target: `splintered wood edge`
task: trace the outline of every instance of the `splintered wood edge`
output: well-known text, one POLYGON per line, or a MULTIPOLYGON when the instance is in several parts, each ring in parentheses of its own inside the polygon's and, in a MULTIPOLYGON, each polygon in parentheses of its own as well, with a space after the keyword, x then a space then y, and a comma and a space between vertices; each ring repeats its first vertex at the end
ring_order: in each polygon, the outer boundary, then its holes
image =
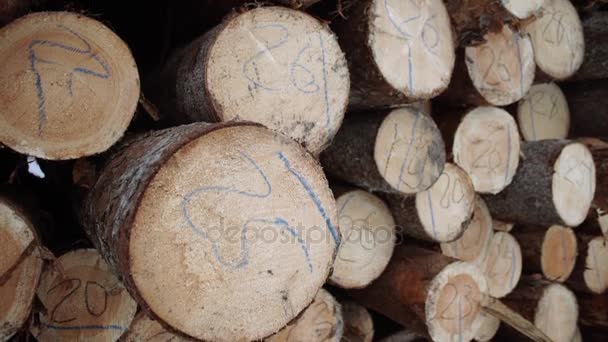
POLYGON ((310 341, 340 342, 342 338, 344 326, 342 309, 340 304, 336 300, 329 292, 321 288, 310 305, 294 320, 277 333, 264 340, 268 342, 310 341))
POLYGON ((341 125, 348 100, 350 85, 347 63, 336 37, 326 25, 302 11, 276 6, 256 8, 233 17, 219 33, 212 45, 205 65, 204 82, 220 121, 245 120, 257 122, 282 133, 299 142, 316 156, 328 146, 341 125))
POLYGON ((583 275, 585 284, 590 291, 597 294, 602 294, 608 289, 608 241, 602 235, 591 240, 588 244, 586 249, 585 268, 583 275))
POLYGON ((419 219, 423 226, 428 236, 433 238, 438 242, 449 242, 457 239, 462 236, 470 221, 473 213, 476 196, 473 186, 469 177, 461 168, 451 163, 446 163, 443 172, 434 184, 427 190, 417 193, 415 203, 419 219))
POLYGON ((426 190, 433 185, 442 173, 446 161, 445 146, 441 134, 435 122, 430 116, 410 108, 405 107, 392 110, 384 119, 378 130, 374 148, 374 159, 379 172, 387 183, 398 192, 411 194, 426 190))
POLYGON ((80 14, 65 12, 42 12, 23 16, 0 30, 0 95, 4 100, 0 110, 0 141, 18 152, 46 159, 60 160, 77 158, 103 152, 121 138, 133 118, 138 101, 140 89, 137 67, 127 45, 113 32, 101 23, 80 14))
POLYGON ((484 200, 478 195, 475 200, 474 212, 472 218, 461 237, 454 241, 440 244, 441 251, 445 255, 459 260, 478 263, 482 262, 486 254, 493 236, 494 232, 492 228, 492 219, 484 200))
POLYGON ((541 249, 541 268, 544 276, 551 281, 563 282, 569 278, 575 266, 578 253, 576 235, 572 229, 555 225, 546 230, 541 249))
POLYGON ((336 201, 340 231, 343 236, 333 266, 333 271, 329 279, 334 284, 343 288, 361 288, 367 286, 381 274, 388 264, 393 253, 396 237, 394 219, 389 209, 381 199, 370 193, 360 190, 354 190, 342 194, 336 201))
POLYGON ((116 340, 127 331, 137 311, 137 305, 117 277, 109 270, 108 266, 95 249, 79 249, 67 253, 56 259, 52 266, 47 268, 42 275, 37 294, 46 311, 39 314, 40 324, 34 333, 37 341, 80 340, 101 341, 116 340))
POLYGON ((580 143, 571 143, 562 149, 554 165, 554 173, 552 179, 552 195, 553 203, 558 214, 563 221, 568 226, 575 227, 581 224, 586 217, 590 209, 595 192, 596 184, 596 174, 595 165, 591 153, 587 147, 580 143))
POLYGON ((569 0, 545 0, 541 10, 541 14, 531 23, 524 28, 530 34, 535 54, 535 60, 538 67, 547 75, 558 80, 563 80, 573 75, 581 66, 585 52, 585 44, 583 34, 583 28, 580 19, 576 10, 569 0))
POLYGON ((519 19, 525 19, 537 14, 540 10, 545 0, 501 0, 502 6, 510 13, 519 19))
POLYGON ((166 330, 161 324, 145 315, 144 311, 140 311, 135 317, 128 331, 121 339, 121 341, 128 342, 138 342, 142 341, 153 342, 181 342, 192 341, 180 337, 166 330))
POLYGON ((492 224, 494 230, 497 231, 510 232, 513 228, 515 224, 513 223, 505 222, 495 219, 493 219, 492 224))
POLYGON ((579 308, 575 295, 566 287, 560 284, 555 283, 548 285, 544 290, 535 310, 534 325, 555 342, 570 342, 576 333, 579 308))
POLYGON ((554 83, 543 83, 533 85, 528 93, 518 104, 517 111, 517 120, 523 139, 527 141, 533 141, 549 139, 563 139, 567 137, 570 126, 570 114, 567 102, 565 96, 559 87, 554 83))
POLYGON ((518 167, 520 156, 520 138, 515 120, 509 113, 500 108, 482 106, 474 109, 465 115, 458 127, 454 136, 453 153, 455 163, 468 173, 477 192, 482 193, 496 194, 502 190, 511 183, 518 167))
POLYGON ((482 268, 486 277, 490 296, 497 298, 501 298, 511 293, 518 283, 522 272, 522 255, 520 245, 511 234, 504 232, 496 232, 493 237, 489 247, 487 255, 482 268))
POLYGON ((501 323, 500 319, 497 318, 489 314, 482 311, 480 314, 481 319, 481 323, 480 327, 474 337, 474 340, 481 342, 487 342, 492 340, 496 334, 499 328, 501 323))
POLYGON ((257 340, 276 332, 299 314, 313 299, 314 295, 327 279, 340 239, 335 202, 319 163, 296 142, 261 126, 237 125, 214 130, 192 140, 167 159, 150 181, 141 198, 130 228, 128 245, 129 271, 124 271, 132 277, 133 290, 146 312, 168 329, 202 340, 257 340))
POLYGON ((341 303, 344 325, 343 341, 349 341, 370 342, 373 340, 374 332, 374 326, 372 318, 367 309, 353 301, 347 301, 341 303))
MULTIPOLYGON (((34 249, 31 254, 21 261, 20 265, 12 271, 11 276, 0 288, 0 335, 0 340, 8 340, 25 322, 28 318, 42 269, 42 260, 37 249, 34 249)), ((14 209, 11 204, 0 197, 0 245, 2 249, 0 260, 0 275, 5 275, 18 262, 21 255, 36 239, 31 222, 14 209)))
POLYGON ((530 39, 527 35, 521 35, 517 32, 512 31, 508 25, 504 25, 501 31, 496 33, 490 32, 484 36, 485 41, 482 45, 465 47, 465 58, 468 74, 474 86, 482 97, 491 105, 502 106, 511 104, 521 99, 529 91, 534 79, 536 66, 534 60, 534 53, 530 39))
POLYGON ((373 58, 381 74, 390 85, 411 99, 430 99, 446 89, 450 81, 455 62, 455 49, 449 16, 442 0, 431 0, 416 3, 407 1, 374 0, 370 6, 368 24, 369 35, 367 43, 371 50, 373 58))
POLYGON ((487 285, 485 277, 479 269, 472 264, 463 262, 456 262, 449 265, 433 278, 428 287, 428 291, 425 302, 425 312, 426 322, 431 338, 435 341, 468 341, 472 339, 481 325, 482 321, 480 314, 481 310, 481 303, 483 296, 487 295, 487 285))

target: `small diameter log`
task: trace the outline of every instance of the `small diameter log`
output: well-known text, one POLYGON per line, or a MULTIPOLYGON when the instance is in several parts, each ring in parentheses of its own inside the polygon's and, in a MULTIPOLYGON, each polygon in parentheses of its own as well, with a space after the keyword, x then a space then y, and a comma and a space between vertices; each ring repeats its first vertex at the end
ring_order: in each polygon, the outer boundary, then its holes
POLYGON ((578 252, 578 245, 575 233, 572 229, 558 225, 554 225, 546 229, 531 226, 523 227, 519 227, 512 233, 515 237, 521 246, 523 261, 524 271, 529 274, 534 273, 542 273, 545 278, 551 281, 562 282, 566 281, 571 275, 576 263, 578 252))
POLYGON ((474 340, 480 342, 487 342, 492 340, 496 334, 499 328, 501 323, 500 319, 497 318, 489 314, 482 311, 480 314, 481 324, 477 332, 474 337, 474 340))
POLYGON ((493 229, 496 231, 509 232, 511 232, 514 226, 514 223, 510 223, 501 221, 499 220, 493 219, 492 222, 493 229))
POLYGON ((176 335, 163 328, 161 324, 145 315, 144 311, 140 311, 133 320, 129 329, 121 339, 121 341, 128 342, 138 342, 142 341, 151 342, 181 342, 192 341, 176 335))
POLYGON ((542 140, 544 141, 526 142, 522 143, 522 161, 512 183, 497 195, 489 195, 484 197, 492 216, 502 220, 529 225, 548 226, 556 224, 575 227, 582 223, 587 215, 594 195, 596 180, 594 163, 590 151, 582 144, 566 140, 542 140))
POLYGON ((343 288, 360 288, 366 286, 380 275, 386 267, 392 255, 396 239, 395 230, 395 224, 392 214, 384 202, 379 198, 367 192, 359 190, 346 192, 338 197, 336 203, 338 210, 339 225, 342 238, 338 253, 333 265, 333 271, 329 279, 331 283, 343 288))
POLYGON ((446 158, 445 149, 441 135, 433 119, 424 113, 405 107, 382 113, 356 114, 347 116, 344 123, 333 142, 321 156, 321 161, 326 172, 331 176, 372 191, 378 191, 411 194, 426 190, 437 181, 443 170, 446 158))
POLYGON ((602 295, 578 294, 578 299, 581 309, 579 315, 580 315, 579 319, 580 323, 583 327, 601 329, 605 338, 605 333, 608 329, 608 296, 602 295))
POLYGON ((570 137, 604 137, 608 135, 608 111, 604 110, 608 105, 608 99, 606 96, 606 89, 608 89, 608 79, 603 79, 584 82, 576 82, 563 84, 562 89, 565 95, 569 105, 571 120, 570 137))
POLYGON ((546 282, 535 280, 530 281, 526 280, 519 285, 505 300, 506 304, 524 317, 530 321, 554 342, 570 342, 576 333, 579 311, 576 297, 568 288, 560 284, 546 282))
POLYGON ((518 168, 520 156, 520 139, 516 123, 512 116, 502 109, 494 107, 478 107, 465 115, 456 131, 452 150, 455 162, 468 173, 477 192, 495 194, 500 192, 511 183, 518 168))
POLYGON ((522 136, 525 141, 533 141, 551 139, 564 139, 568 136, 568 132, 570 127, 570 113, 566 99, 563 93, 555 83, 542 83, 534 85, 522 100, 518 102, 517 111, 517 121, 522 136))
POLYGON ((418 100, 433 98, 447 88, 453 70, 455 58, 454 46, 449 17, 443 2, 439 0, 416 2, 396 0, 361 0, 347 15, 347 19, 336 18, 332 27, 338 35, 341 47, 345 51, 349 64, 352 80, 349 108, 355 111, 359 110, 400 105, 418 100))
POLYGON ((568 280, 568 284, 575 290, 583 292, 589 292, 593 294, 603 294, 608 288, 608 241, 605 237, 601 236, 592 237, 579 234, 580 240, 579 256, 572 277, 568 280))
POLYGON ((29 317, 42 269, 42 261, 38 247, 38 241, 33 223, 16 204, 3 196, 0 199, 0 316, 0 341, 9 340, 24 324, 29 317))
POLYGON ((485 203, 482 198, 477 196, 474 202, 474 209, 472 218, 462 235, 457 240, 447 243, 443 243, 440 245, 442 253, 447 256, 460 260, 470 262, 480 263, 486 255, 494 234, 492 227, 492 218, 485 203))
POLYGON ((108 266, 99 253, 93 249, 80 249, 65 254, 60 257, 43 273, 37 294, 45 310, 39 314, 39 327, 32 327, 32 332, 38 341, 86 340, 91 341, 115 341, 127 331, 136 313, 137 305, 115 275, 109 270, 108 266))
POLYGON ((496 298, 501 298, 509 294, 515 287, 519 281, 522 271, 522 252, 519 243, 511 234, 503 232, 496 232, 493 236, 486 255, 481 265, 481 268, 485 275, 487 280, 489 295, 496 298))
POLYGON ((581 66, 577 72, 572 76, 571 80, 576 81, 584 81, 598 79, 604 79, 608 78, 608 65, 605 60, 608 60, 608 45, 602 42, 608 41, 608 13, 604 11, 593 11, 582 21, 585 45, 585 55, 581 66))
POLYGON ((372 318, 369 312, 363 306, 351 301, 341 303, 344 325, 344 333, 342 339, 343 342, 370 342, 373 340, 374 332, 374 326, 372 318))
POLYGON ((461 237, 469 225, 473 212, 476 195, 468 175, 456 165, 450 163, 446 163, 444 170, 436 182, 427 190, 418 193, 414 196, 407 196, 395 194, 386 194, 385 197, 390 207, 400 232, 417 239, 436 242, 449 242, 461 237))
POLYGON ((241 122, 220 124, 199 123, 158 131, 133 141, 110 160, 89 195, 84 208, 84 224, 91 239, 125 283, 128 290, 148 315, 170 331, 205 340, 260 339, 277 331, 298 315, 311 301, 328 276, 340 239, 340 233, 334 225, 337 221, 335 203, 320 166, 299 144, 279 134, 255 124, 241 122))
POLYGON ((234 120, 248 120, 261 123, 290 137, 299 142, 315 155, 321 152, 331 141, 342 121, 348 99, 349 78, 346 60, 333 33, 320 22, 304 12, 282 7, 259 7, 236 15, 230 15, 219 25, 173 55, 164 69, 161 82, 160 109, 167 121, 181 123, 200 121, 219 122, 234 120))
POLYGON ((538 12, 544 0, 517 1, 503 0, 446 0, 445 3, 451 18, 458 42, 461 46, 475 45, 484 41, 484 36, 489 32, 499 32, 504 24, 516 24, 521 19, 529 18, 538 12))
POLYGON ((478 268, 468 263, 456 262, 438 253, 411 245, 400 245, 396 249, 392 260, 384 273, 365 289, 348 291, 357 301, 418 333, 427 334, 435 341, 467 341, 471 340, 481 324, 479 316, 481 309, 480 302, 487 289, 485 278, 478 268))
POLYGON ((21 153, 47 159, 72 159, 103 152, 121 138, 132 119, 138 102, 140 88, 137 68, 128 47, 115 33, 99 22, 79 14, 66 12, 41 12, 28 15, 13 22, 0 30, 0 52, 3 56, 0 68, 0 96, 4 99, 0 107, 0 142, 21 153))
POLYGON ((340 342, 343 336, 343 316, 341 306, 331 294, 325 290, 321 288, 318 292, 313 301, 295 320, 291 322, 279 332, 264 340, 267 342, 283 342, 300 341, 323 342, 340 342))
POLYGON ((572 76, 581 66, 585 52, 585 45, 582 25, 576 10, 569 0, 544 0, 540 13, 536 20, 525 27, 525 31, 531 36, 536 64, 540 71, 548 78, 562 80, 572 76))

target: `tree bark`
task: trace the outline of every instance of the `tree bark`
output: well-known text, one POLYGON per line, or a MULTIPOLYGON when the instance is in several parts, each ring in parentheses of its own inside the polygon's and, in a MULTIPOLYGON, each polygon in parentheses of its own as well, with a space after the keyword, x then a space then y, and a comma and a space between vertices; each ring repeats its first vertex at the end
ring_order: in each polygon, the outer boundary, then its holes
POLYGON ((608 329, 608 296, 602 295, 578 294, 578 300, 581 308, 579 321, 582 326, 588 328, 590 327, 602 330, 604 335, 608 329))
POLYGON ((589 209, 595 188, 595 172, 592 158, 588 150, 581 144, 566 140, 546 140, 533 142, 524 142, 521 149, 522 160, 512 183, 501 192, 495 195, 486 195, 484 198, 493 217, 501 220, 529 225, 548 226, 555 224, 570 226, 576 226, 583 222, 589 209))
POLYGON ((608 78, 608 47, 604 42, 608 41, 608 13, 603 11, 594 11, 587 17, 582 20, 583 29, 585 44, 585 55, 581 67, 573 76, 570 81, 584 81, 608 78))
POLYGON ((18 17, 22 15, 28 10, 31 5, 31 0, 0 0, 0 27, 8 23, 18 17))
POLYGON ((570 111, 571 120, 570 137, 606 137, 608 130, 608 112, 600 109, 608 107, 608 99, 606 99, 605 93, 608 88, 608 80, 605 79, 601 80, 596 80, 585 82, 576 82, 563 84, 562 89, 566 97, 570 111))

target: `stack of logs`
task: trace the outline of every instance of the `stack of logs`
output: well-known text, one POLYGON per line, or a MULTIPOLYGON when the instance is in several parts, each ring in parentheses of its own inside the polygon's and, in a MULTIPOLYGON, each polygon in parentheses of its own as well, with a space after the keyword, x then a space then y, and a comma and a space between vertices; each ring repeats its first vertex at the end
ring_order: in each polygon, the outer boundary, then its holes
POLYGON ((494 0, 280 0, 254 5, 243 0, 203 1, 174 13, 190 14, 183 22, 212 17, 219 24, 174 49, 140 78, 142 53, 132 55, 133 34, 126 41, 106 25, 81 13, 43 11, 47 2, 0 0, 0 136, 2 161, 0 199, 0 340, 185 341, 370 341, 384 337, 386 341, 479 341, 502 340, 569 341, 608 340, 608 96, 608 8, 599 1, 539 0, 520 1, 494 0), (377 323, 380 315, 400 325, 399 332, 377 323))

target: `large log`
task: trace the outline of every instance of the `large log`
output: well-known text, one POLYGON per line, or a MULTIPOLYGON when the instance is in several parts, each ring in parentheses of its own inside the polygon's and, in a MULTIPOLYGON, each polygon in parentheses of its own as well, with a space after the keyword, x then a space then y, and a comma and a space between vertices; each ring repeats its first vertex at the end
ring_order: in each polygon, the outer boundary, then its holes
POLYGON ((404 107, 385 112, 348 115, 333 142, 321 156, 321 161, 327 174, 371 191, 393 192, 411 194, 426 190, 435 183, 443 171, 445 162, 445 149, 441 135, 433 119, 427 115, 412 108, 404 107))
POLYGON ((521 152, 523 157, 512 183, 501 192, 495 195, 483 196, 493 217, 510 222, 547 227, 556 224, 574 227, 582 223, 587 215, 594 195, 596 180, 594 163, 591 154, 587 148, 582 144, 566 140, 545 140, 523 143, 521 152))
POLYGON ((9 340, 24 324, 29 317, 42 269, 42 261, 39 249, 39 242, 36 229, 32 220, 24 210, 11 199, 3 195, 0 198, 0 259, 0 312, 0 341, 9 340))
POLYGON ((205 340, 259 339, 278 331, 309 304, 328 276, 340 239, 333 197, 318 162, 298 144, 284 136, 254 124, 241 122, 220 124, 197 123, 154 132, 134 140, 110 160, 89 195, 84 207, 84 225, 91 239, 145 312, 170 331, 205 340))
POLYGON ((465 170, 469 175, 477 192, 495 194, 501 191, 511 183, 518 168, 520 157, 520 138, 515 121, 509 113, 499 108, 493 107, 477 107, 466 114, 460 123, 455 133, 452 151, 455 163, 465 170))
POLYGON ((313 301, 295 320, 291 322, 277 333, 264 340, 266 342, 316 341, 321 342, 340 342, 343 336, 343 315, 341 306, 331 294, 324 289, 320 289, 316 295, 313 301))
POLYGON ((55 260, 52 266, 46 269, 42 276, 37 293, 44 309, 38 314, 39 326, 33 326, 31 330, 36 339, 41 342, 71 340, 104 341, 117 341, 128 329, 136 313, 137 305, 115 275, 111 271, 98 252, 93 249, 79 249, 65 254, 55 260))
POLYGON ((452 163, 446 163, 444 170, 436 182, 428 189, 418 193, 414 196, 409 196, 397 194, 383 194, 392 212, 400 232, 417 239, 435 242, 448 242, 456 240, 463 235, 470 223, 474 208, 476 196, 470 178, 462 169, 452 163))
POLYGON ((99 22, 79 14, 66 12, 41 12, 28 15, 13 22, 0 30, 0 52, 3 62, 0 67, 0 96, 4 99, 0 107, 0 142, 21 153, 47 159, 71 159, 91 155, 105 151, 123 135, 133 117, 139 96, 139 78, 135 62, 126 44, 108 28, 99 22))
POLYGON ((455 261, 438 253, 411 245, 405 244, 397 247, 392 260, 384 273, 368 287, 360 290, 352 290, 348 293, 362 304, 421 334, 428 335, 435 341, 470 341, 481 324, 480 314, 481 310, 480 302, 487 289, 485 277, 474 265, 455 261))
POLYGON ((349 78, 346 60, 333 33, 324 25, 304 12, 282 7, 259 7, 242 13, 227 16, 223 22, 188 45, 174 53, 164 68, 161 78, 160 111, 168 122, 185 123, 198 121, 219 122, 234 120, 248 120, 261 123, 298 141, 314 154, 320 153, 330 142, 341 124, 348 98, 349 78))
POLYGON ((336 202, 340 231, 343 237, 333 266, 333 271, 329 279, 331 283, 343 288, 358 288, 365 287, 382 273, 387 265, 392 255, 396 239, 394 219, 389 209, 381 199, 370 193, 360 190, 351 190, 337 196, 336 202))
POLYGON ((571 77, 581 66, 585 52, 585 45, 582 25, 576 10, 569 0, 544 0, 538 18, 525 27, 525 31, 530 34, 535 54, 535 60, 540 73, 546 78, 561 80, 571 77))
POLYGON ((340 44, 347 56, 352 78, 352 83, 349 109, 356 110, 395 106, 423 99, 429 99, 436 96, 448 86, 454 65, 455 55, 450 21, 444 3, 440 0, 417 1, 383 0, 360 0, 347 14, 347 19, 337 18, 332 25, 339 38, 340 44))
POLYGON ((570 111, 571 120, 570 137, 605 137, 608 133, 608 104, 608 100, 605 95, 608 85, 608 79, 606 79, 583 82, 576 82, 563 84, 562 89, 566 97, 570 111))
POLYGON ((458 41, 460 45, 475 45, 484 41, 483 37, 489 32, 498 32, 506 24, 516 25, 521 19, 525 19, 530 17, 538 12, 544 0, 517 1, 501 0, 446 0, 446 6, 450 15, 458 41))
POLYGON ((568 285, 574 289, 581 292, 587 292, 593 294, 604 294, 608 288, 608 240, 603 236, 590 236, 579 234, 579 251, 578 255, 572 276, 568 281, 568 285))
POLYGON ((517 119, 519 128, 523 139, 527 141, 531 141, 551 139, 563 139, 567 138, 570 125, 570 114, 569 107, 564 94, 555 83, 542 83, 533 85, 523 99, 518 102, 517 109, 517 119))

